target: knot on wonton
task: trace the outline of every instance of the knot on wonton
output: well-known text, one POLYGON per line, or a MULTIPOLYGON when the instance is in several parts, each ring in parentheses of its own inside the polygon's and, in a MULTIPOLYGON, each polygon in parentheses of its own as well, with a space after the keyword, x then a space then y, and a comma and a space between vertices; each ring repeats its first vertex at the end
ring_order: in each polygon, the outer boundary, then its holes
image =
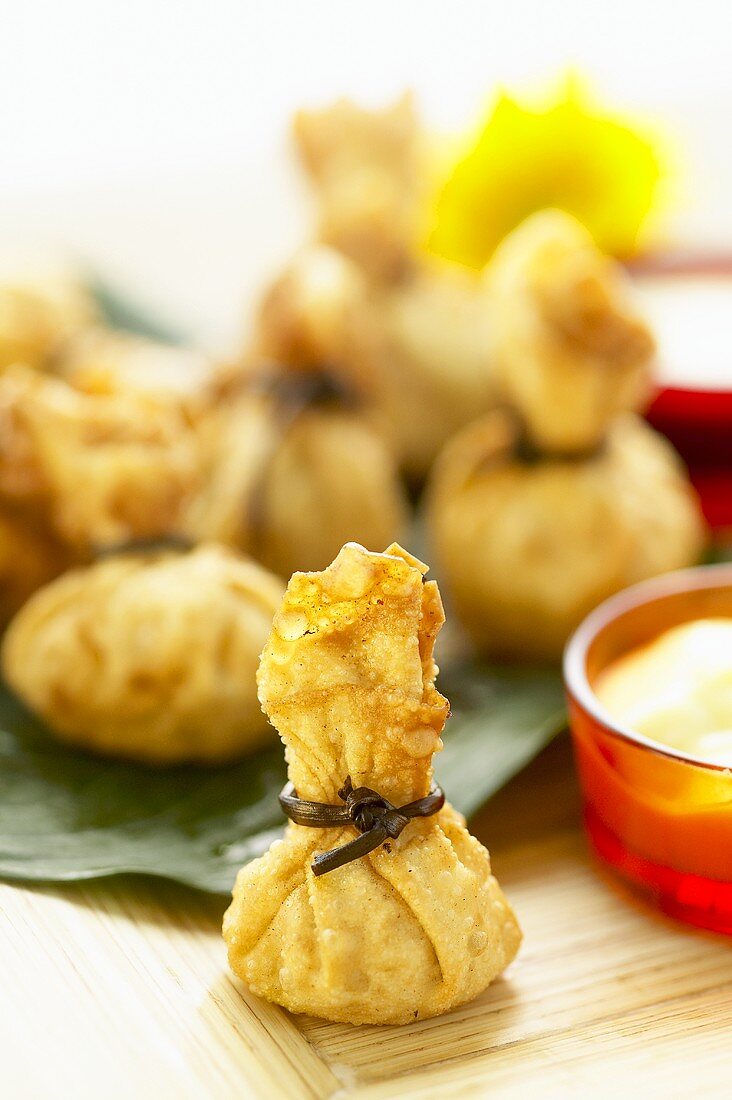
POLYGON ((351 1023, 403 1023, 438 1014, 479 994, 505 967, 517 952, 521 936, 516 919, 491 871, 489 855, 432 783, 432 760, 450 707, 435 686, 434 640, 444 618, 437 585, 423 579, 427 567, 394 543, 381 555, 350 542, 327 569, 318 573, 296 573, 291 579, 261 658, 258 680, 261 705, 285 742, 289 779, 280 803, 291 820, 282 839, 240 871, 223 927, 233 971, 256 993, 295 1011, 351 1023))
POLYGON ((413 817, 428 817, 436 813, 444 806, 445 796, 441 788, 433 784, 429 793, 423 797, 398 808, 376 791, 366 786, 353 788, 350 775, 337 794, 346 805, 342 807, 299 799, 292 783, 287 783, 279 797, 280 805, 287 816, 298 824, 310 827, 329 828, 350 823, 354 825, 362 835, 358 838, 330 851, 316 855, 311 865, 314 875, 319 876, 372 852, 389 838, 396 840, 413 817))
POLYGON ((351 820, 361 833, 366 833, 377 827, 383 828, 387 835, 396 839, 410 819, 408 815, 394 807, 390 802, 368 787, 364 786, 353 789, 350 777, 348 777, 339 795, 345 802, 351 820))

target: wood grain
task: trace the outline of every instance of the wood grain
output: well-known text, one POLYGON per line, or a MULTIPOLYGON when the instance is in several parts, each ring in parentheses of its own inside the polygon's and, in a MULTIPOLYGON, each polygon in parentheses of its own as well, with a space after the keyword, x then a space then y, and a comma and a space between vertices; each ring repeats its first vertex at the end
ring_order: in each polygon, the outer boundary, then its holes
POLYGON ((54 1097, 250 1097, 294 1100, 459 1097, 616 1097, 620 1088, 648 1097, 730 1096, 732 1001, 732 953, 728 940, 687 929, 657 916, 594 865, 577 825, 577 803, 567 745, 560 742, 496 798, 473 826, 493 850, 494 866, 518 910, 527 937, 522 952, 506 976, 473 1003, 442 1018, 400 1028, 353 1028, 290 1015, 253 997, 227 974, 219 927, 224 901, 163 883, 123 878, 65 888, 33 889, 0 885, 0 1096, 9 1100, 54 1097))

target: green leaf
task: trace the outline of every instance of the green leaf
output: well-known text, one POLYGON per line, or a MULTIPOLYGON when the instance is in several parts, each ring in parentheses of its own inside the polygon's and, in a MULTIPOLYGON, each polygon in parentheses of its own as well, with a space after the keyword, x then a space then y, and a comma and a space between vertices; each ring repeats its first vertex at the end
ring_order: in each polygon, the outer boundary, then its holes
MULTIPOLYGON (((183 768, 156 770, 108 761, 60 745, 5 691, 0 689, 0 877, 29 881, 72 881, 131 871, 164 877, 213 892, 229 892, 238 867, 264 852, 283 826, 276 797, 286 776, 280 743, 236 765, 217 769, 183 768)), ((557 673, 485 670, 477 666, 461 666, 441 677, 440 688, 453 699, 453 715, 445 733, 445 750, 437 759, 437 774, 452 803, 468 815, 533 757, 564 724, 561 684, 557 673)))
POLYGON ((471 664, 448 669, 440 679, 439 688, 450 698, 452 714, 444 735, 444 750, 434 761, 437 776, 454 806, 467 816, 471 815, 539 753, 567 725, 562 679, 556 671, 501 667, 497 669, 471 664))
MULTIPOLYGON (((276 798, 286 776, 280 743, 236 765, 218 769, 184 768, 156 770, 105 760, 61 746, 0 684, 0 877, 39 882, 72 881, 129 872, 160 876, 219 894, 230 891, 238 867, 264 852, 284 825, 276 798)), ((452 714, 444 735, 445 748, 436 761, 436 773, 451 802, 468 816, 515 774, 564 726, 565 716, 560 676, 555 672, 488 668, 461 662, 441 675, 439 687, 451 700, 452 714)), ((153 320, 98 276, 88 280, 108 324, 179 344, 182 336, 153 320)))
POLYGON ((154 318, 142 307, 130 300, 113 285, 97 273, 87 272, 85 280, 88 289, 94 298, 104 321, 111 327, 128 331, 155 340, 177 345, 186 343, 184 336, 174 326, 163 323, 154 318))

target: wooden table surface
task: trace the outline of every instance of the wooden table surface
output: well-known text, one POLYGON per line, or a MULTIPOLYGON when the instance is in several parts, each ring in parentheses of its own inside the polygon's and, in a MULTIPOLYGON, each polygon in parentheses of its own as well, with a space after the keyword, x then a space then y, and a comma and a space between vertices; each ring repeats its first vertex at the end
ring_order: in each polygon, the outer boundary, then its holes
POLYGON ((473 1003, 446 1016, 399 1028, 351 1027, 291 1015, 252 996, 228 974, 219 928, 225 901, 152 880, 117 879, 64 888, 21 888, 0 883, 0 1096, 5 1100, 64 1098, 224 1098, 418 1100, 435 1097, 617 1097, 624 1088, 629 1098, 732 1097, 732 941, 686 928, 656 915, 593 863, 578 826, 578 803, 567 742, 559 741, 495 799, 473 824, 474 831, 491 849, 497 873, 517 909, 527 939, 510 971, 473 1003))

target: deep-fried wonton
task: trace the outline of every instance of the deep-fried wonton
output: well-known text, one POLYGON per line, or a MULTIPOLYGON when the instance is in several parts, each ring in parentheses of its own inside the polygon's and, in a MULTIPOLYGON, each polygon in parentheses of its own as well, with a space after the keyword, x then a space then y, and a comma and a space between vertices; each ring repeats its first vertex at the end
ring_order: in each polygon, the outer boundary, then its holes
MULTIPOLYGON (((411 819, 398 836, 366 855, 317 877, 310 866, 315 855, 339 846, 359 835, 352 824, 326 829, 289 823, 284 841, 275 842, 266 855, 241 869, 223 927, 232 969, 254 992, 291 1010, 351 1023, 404 1023, 442 1013, 480 993, 514 958, 522 936, 513 913, 491 871, 488 852, 468 832, 463 818, 447 804, 436 815, 411 819)), ((324 572, 293 576, 262 656, 258 678, 261 703, 284 741, 289 774, 299 798, 335 805, 349 776, 353 787, 369 787, 398 808, 427 794, 432 782, 432 755, 439 750, 449 704, 434 688, 433 642, 444 618, 436 583, 422 583, 426 568, 396 545, 377 555, 350 543, 324 572)))
MULTIPOLYGON (((311 177, 319 211, 318 239, 341 252, 338 290, 330 288, 330 302, 343 303, 348 294, 349 308, 341 314, 351 325, 345 353, 386 427, 401 466, 413 480, 420 480, 448 437, 471 419, 495 405, 496 393, 492 367, 493 353, 492 320, 489 297, 481 280, 473 273, 426 256, 418 247, 418 223, 424 212, 423 137, 410 95, 382 111, 367 111, 344 99, 319 112, 301 112, 295 120, 295 134, 303 161, 311 177)), ((301 290, 307 258, 282 277, 273 299, 280 307, 261 317, 264 331, 287 333, 289 299, 309 303, 301 290)), ((325 357, 337 358, 332 324, 320 342, 325 357)), ((299 311, 315 323, 324 313, 321 301, 299 311)))
POLYGON ((315 371, 280 369, 225 399, 212 411, 203 441, 208 457, 202 490, 190 508, 187 531, 195 539, 213 539, 239 548, 286 578, 297 569, 323 568, 347 539, 357 538, 370 545, 380 545, 398 535, 406 522, 406 505, 395 466, 384 440, 360 409, 358 395, 343 391, 340 377, 315 371))
POLYGON ((199 473, 198 439, 178 404, 142 393, 108 394, 83 394, 61 380, 16 366, 0 377, 0 495, 25 504, 32 500, 43 506, 53 527, 65 541, 83 551, 170 533, 177 528, 183 507, 196 486, 199 473))
POLYGON ((618 264, 598 251, 589 233, 572 216, 553 209, 533 214, 506 238, 495 253, 485 276, 491 297, 494 326, 496 379, 506 398, 520 414, 535 445, 542 450, 570 453, 590 450, 600 442, 611 419, 621 411, 638 411, 648 396, 654 341, 647 327, 635 310, 626 277, 618 264))
POLYGON ((4 626, 33 593, 61 573, 70 563, 68 550, 59 543, 50 532, 39 527, 33 519, 22 511, 0 505, 0 629, 4 626))
POLYGON ((378 351, 366 282, 355 264, 342 254, 329 247, 314 245, 301 250, 265 291, 257 311, 252 358, 257 362, 273 362, 286 364, 290 370, 312 371, 335 366, 348 385, 357 390, 359 397, 370 394, 377 385, 378 351))
POLYGON ((110 394, 134 391, 194 402, 212 378, 212 365, 204 354, 119 330, 96 327, 82 332, 68 343, 56 362, 55 371, 78 389, 91 393, 110 394))
POLYGON ((75 280, 58 276, 11 282, 0 279, 0 372, 12 363, 24 363, 31 367, 44 369, 50 365, 69 339, 96 319, 96 307, 89 293, 75 280))
POLYGON ((415 481, 424 476, 445 442, 460 428, 496 405, 496 385, 493 373, 493 321, 485 291, 473 274, 453 266, 424 263, 411 277, 398 286, 374 290, 371 309, 381 342, 375 401, 406 472, 415 481))
POLYGON ((474 275, 445 265, 425 265, 400 284, 381 287, 370 285, 350 259, 330 248, 316 245, 300 252, 265 294, 258 318, 254 345, 261 356, 301 367, 338 364, 379 422, 402 466, 415 480, 424 474, 445 441, 463 425, 495 404, 495 387, 492 377, 492 322, 484 288, 474 275))
POLYGON ((407 94, 382 111, 366 111, 347 99, 341 99, 321 111, 299 111, 294 120, 295 139, 303 161, 314 183, 318 205, 318 235, 320 240, 337 248, 352 259, 372 278, 386 281, 400 277, 410 265, 417 231, 418 191, 420 183, 421 137, 411 95, 407 94))
POLYGON ((158 764, 191 761, 212 763, 241 756, 268 739, 271 733, 257 703, 255 677, 258 657, 283 592, 281 582, 256 564, 222 548, 207 544, 183 555, 172 552, 118 555, 70 572, 36 593, 17 615, 6 633, 2 650, 3 672, 8 683, 60 739, 101 753, 158 764))
POLYGON ((428 497, 428 523, 432 546, 456 614, 481 651, 506 658, 556 660, 569 634, 600 600, 636 581, 696 562, 703 548, 704 528, 697 500, 670 445, 634 415, 615 418, 605 442, 592 458, 521 456, 522 441, 514 418, 496 411, 469 426, 446 447, 434 469, 428 497))

